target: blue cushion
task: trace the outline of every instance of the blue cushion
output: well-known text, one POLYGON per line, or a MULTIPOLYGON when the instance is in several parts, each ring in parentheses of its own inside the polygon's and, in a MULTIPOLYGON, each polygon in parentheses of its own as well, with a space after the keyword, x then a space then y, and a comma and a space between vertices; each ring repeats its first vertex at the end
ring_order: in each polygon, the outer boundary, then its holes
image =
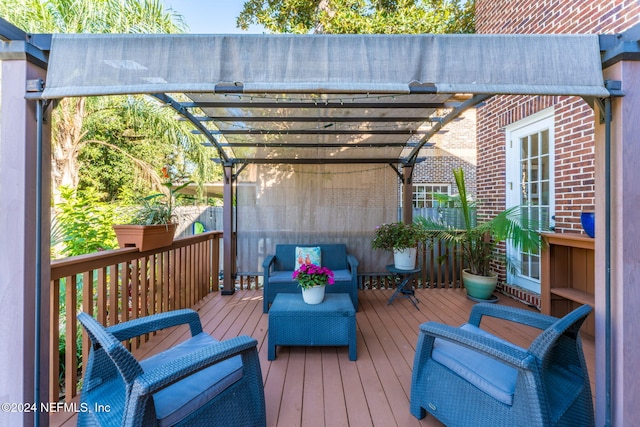
POLYGON ((289 283, 293 284, 297 286, 297 281, 296 283, 292 276, 294 271, 274 271, 269 277, 269 283, 289 283))
MULTIPOLYGON (((235 356, 198 372, 158 392, 153 395, 159 426, 167 426, 175 424, 201 407, 238 380, 242 378, 243 373, 241 357, 235 356)), ((166 364, 182 356, 192 353, 212 344, 218 342, 206 333, 200 333, 188 340, 164 352, 160 353, 140 362, 140 364, 145 372, 166 364)))
MULTIPOLYGON (((441 339, 435 339, 432 355, 433 360, 445 366, 464 379, 479 389, 505 404, 512 405, 517 377, 517 370, 495 359, 449 341, 441 339)), ((524 349, 488 333, 473 325, 465 324, 460 329, 506 344, 524 351, 524 349)))
POLYGON ((334 280, 337 282, 349 282, 352 280, 352 276, 349 270, 345 269, 346 270, 334 270, 334 280))

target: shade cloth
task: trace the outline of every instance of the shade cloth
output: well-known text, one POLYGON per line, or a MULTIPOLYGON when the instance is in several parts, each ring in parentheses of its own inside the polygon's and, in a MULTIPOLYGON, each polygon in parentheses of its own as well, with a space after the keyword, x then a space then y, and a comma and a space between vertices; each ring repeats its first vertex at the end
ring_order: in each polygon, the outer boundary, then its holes
POLYGON ((247 92, 294 93, 408 93, 411 85, 441 93, 462 93, 609 96, 603 84, 598 35, 199 35, 54 34, 44 98, 72 96, 143 93, 212 92, 219 86, 232 86, 247 92))

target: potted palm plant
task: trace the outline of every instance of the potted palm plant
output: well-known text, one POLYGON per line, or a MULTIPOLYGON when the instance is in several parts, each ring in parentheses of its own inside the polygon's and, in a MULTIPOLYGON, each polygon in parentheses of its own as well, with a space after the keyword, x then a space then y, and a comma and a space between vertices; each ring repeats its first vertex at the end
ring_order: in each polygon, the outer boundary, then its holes
POLYGON ((470 203, 466 188, 463 169, 459 168, 452 170, 459 194, 456 200, 462 213, 464 228, 460 229, 451 226, 441 221, 423 217, 416 218, 416 222, 422 226, 427 233, 452 244, 459 248, 465 267, 462 277, 468 296, 481 300, 489 300, 497 285, 497 274, 491 270, 492 261, 506 264, 508 268, 517 270, 518 261, 503 256, 499 256, 495 247, 502 241, 509 240, 516 249, 527 252, 538 252, 541 244, 541 239, 533 220, 522 214, 520 205, 502 211, 489 220, 475 225, 472 223, 470 203))
POLYGON ((136 247, 141 251, 145 251, 172 245, 177 225, 176 220, 175 208, 179 190, 185 188, 190 182, 174 187, 170 181, 163 184, 167 189, 167 193, 158 193, 150 195, 141 199, 139 207, 137 207, 128 224, 112 225, 120 247, 136 247))
POLYGON ((408 224, 402 222, 388 223, 376 227, 374 237, 371 242, 371 248, 392 251, 394 255, 394 266, 399 269, 410 270, 415 268, 418 243, 424 241, 425 235, 423 229, 420 225, 414 223, 408 224))

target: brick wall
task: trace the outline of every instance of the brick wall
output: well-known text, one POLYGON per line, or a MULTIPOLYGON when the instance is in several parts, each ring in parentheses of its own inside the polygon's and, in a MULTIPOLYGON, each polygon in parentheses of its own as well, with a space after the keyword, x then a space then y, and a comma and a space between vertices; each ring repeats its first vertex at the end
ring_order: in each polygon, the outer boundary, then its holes
POLYGON ((476 121, 476 109, 466 110, 458 119, 448 125, 439 133, 429 140, 435 145, 420 150, 419 157, 425 157, 425 160, 414 167, 413 183, 427 183, 450 184, 455 193, 455 181, 452 174, 452 168, 463 168, 469 194, 476 194, 476 163, 477 155, 475 147, 476 121))
MULTIPOLYGON (((580 97, 551 97, 499 96, 491 99, 477 113, 477 145, 478 155, 477 176, 478 198, 483 201, 481 215, 488 216, 504 208, 506 187, 505 176, 505 127, 553 105, 555 113, 555 180, 556 231, 561 232, 582 232, 579 216, 582 210, 593 209, 595 203, 594 182, 594 168, 593 111, 580 97)), ((600 34, 621 32, 640 22, 640 2, 636 0, 579 0, 573 1, 551 0, 476 0, 476 32, 490 34, 567 34, 590 33, 600 34)))
POLYGON ((476 0, 476 33, 547 34, 612 33, 621 32, 629 28, 638 22, 640 11, 640 3, 636 0, 519 0, 476 0))

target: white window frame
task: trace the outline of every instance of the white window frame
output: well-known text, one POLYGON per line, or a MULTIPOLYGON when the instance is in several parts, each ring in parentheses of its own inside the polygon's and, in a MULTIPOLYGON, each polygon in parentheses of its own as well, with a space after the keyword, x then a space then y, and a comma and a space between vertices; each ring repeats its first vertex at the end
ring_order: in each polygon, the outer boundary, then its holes
POLYGON ((446 188, 446 195, 447 194, 451 195, 451 184, 445 183, 413 183, 412 206, 415 209, 427 208, 431 208, 438 207, 433 204, 434 201, 433 198, 429 198, 428 196, 433 193, 445 193, 445 191, 433 191, 433 187, 446 188), (416 196, 420 196, 422 195, 426 196, 421 200, 417 200, 424 203, 424 206, 416 207, 416 196), (425 189, 425 191, 419 194, 416 191, 419 187, 425 189), (430 206, 425 205, 430 203, 430 206))

